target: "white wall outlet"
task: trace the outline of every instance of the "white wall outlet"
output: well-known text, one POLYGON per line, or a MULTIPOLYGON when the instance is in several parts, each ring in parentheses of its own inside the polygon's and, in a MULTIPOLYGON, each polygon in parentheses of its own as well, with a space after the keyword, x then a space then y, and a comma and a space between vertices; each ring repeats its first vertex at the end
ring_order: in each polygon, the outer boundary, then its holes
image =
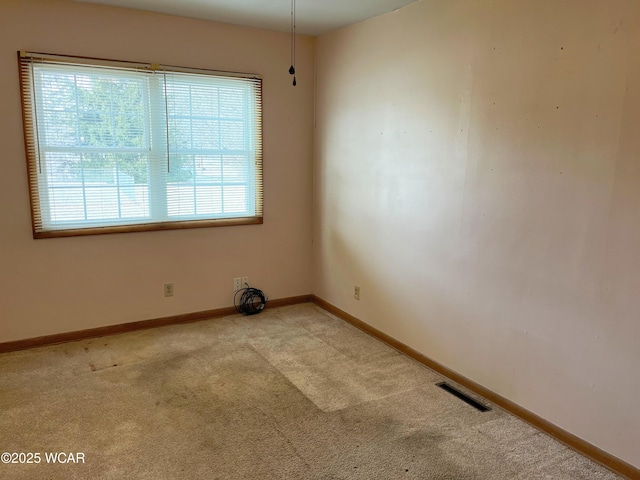
POLYGON ((242 284, 241 288, 247 288, 247 287, 249 284, 249 277, 245 276, 246 277, 242 277, 242 281, 241 284, 242 284))
POLYGON ((166 297, 170 297, 174 296, 174 287, 173 283, 168 283, 164 284, 164 296, 166 297))
POLYGON ((234 278, 234 292, 236 292, 241 289, 242 289, 242 279, 241 277, 238 277, 234 278))
POLYGON ((360 287, 358 286, 354 286, 354 299, 359 301, 360 299, 360 287))

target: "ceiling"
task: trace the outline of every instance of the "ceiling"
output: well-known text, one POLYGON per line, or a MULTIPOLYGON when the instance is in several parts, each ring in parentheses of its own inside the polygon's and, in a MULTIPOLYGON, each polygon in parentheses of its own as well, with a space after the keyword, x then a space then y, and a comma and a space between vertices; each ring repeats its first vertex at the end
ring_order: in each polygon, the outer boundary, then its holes
MULTIPOLYGON (((290 18, 291 0, 76 0, 80 2, 102 4, 210 20, 219 22, 287 32, 290 28, 290 18)), ((296 33, 317 36, 338 28, 399 9, 418 0, 296 0, 296 33)))

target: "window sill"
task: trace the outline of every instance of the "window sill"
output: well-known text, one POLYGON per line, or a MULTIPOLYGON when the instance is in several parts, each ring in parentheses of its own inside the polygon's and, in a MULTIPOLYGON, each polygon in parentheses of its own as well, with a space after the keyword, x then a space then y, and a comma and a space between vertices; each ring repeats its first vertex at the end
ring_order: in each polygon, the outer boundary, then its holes
POLYGON ((109 234, 138 232, 201 228, 263 224, 263 217, 245 217, 239 218, 208 220, 169 222, 129 225, 85 228, 61 230, 52 230, 33 233, 33 239, 53 238, 79 236, 109 234))

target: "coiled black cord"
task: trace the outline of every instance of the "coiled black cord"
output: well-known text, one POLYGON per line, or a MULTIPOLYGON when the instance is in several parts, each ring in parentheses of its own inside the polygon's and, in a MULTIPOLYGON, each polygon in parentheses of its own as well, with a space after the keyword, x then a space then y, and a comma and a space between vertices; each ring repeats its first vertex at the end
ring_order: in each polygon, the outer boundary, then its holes
POLYGON ((260 313, 266 305, 267 299, 262 290, 250 287, 247 283, 245 288, 238 290, 234 295, 234 305, 238 313, 245 315, 252 315, 260 313), (241 294, 238 303, 237 299, 239 294, 241 294))

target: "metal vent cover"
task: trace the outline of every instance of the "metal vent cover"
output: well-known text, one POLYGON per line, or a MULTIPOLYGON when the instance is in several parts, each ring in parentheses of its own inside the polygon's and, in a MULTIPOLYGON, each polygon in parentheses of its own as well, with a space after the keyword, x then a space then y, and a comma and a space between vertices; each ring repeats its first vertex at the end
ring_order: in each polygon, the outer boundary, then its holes
POLYGON ((440 382, 435 385, 450 393, 471 406, 482 412, 490 411, 491 408, 482 404, 450 385, 445 382, 440 382))

